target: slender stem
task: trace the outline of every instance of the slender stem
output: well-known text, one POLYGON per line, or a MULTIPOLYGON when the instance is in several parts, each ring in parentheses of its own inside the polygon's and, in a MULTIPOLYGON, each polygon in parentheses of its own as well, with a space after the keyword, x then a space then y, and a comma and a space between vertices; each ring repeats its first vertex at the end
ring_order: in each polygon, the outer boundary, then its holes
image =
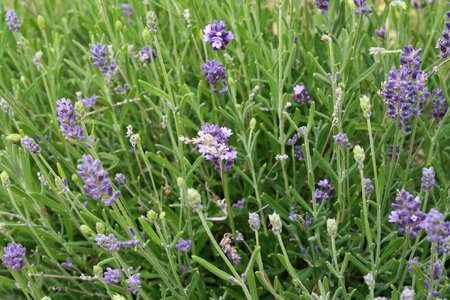
POLYGON ((368 216, 368 206, 364 188, 364 182, 363 165, 361 162, 358 166, 359 169, 361 186, 363 202, 363 211, 364 223, 366 239, 369 247, 372 244, 373 240, 372 241, 372 236, 369 225, 368 216))
POLYGON ((233 214, 232 206, 230 197, 229 192, 228 176, 227 173, 225 173, 221 172, 222 183, 223 187, 224 194, 226 201, 226 205, 228 218, 230 223, 230 225, 232 232, 234 238, 236 238, 236 231, 233 214))

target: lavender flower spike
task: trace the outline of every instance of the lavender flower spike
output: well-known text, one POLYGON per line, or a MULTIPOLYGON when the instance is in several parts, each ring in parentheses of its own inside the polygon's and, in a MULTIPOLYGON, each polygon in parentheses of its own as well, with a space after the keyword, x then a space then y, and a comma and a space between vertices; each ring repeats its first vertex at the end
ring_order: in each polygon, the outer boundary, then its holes
POLYGON ((90 197, 96 200, 101 199, 104 204, 108 206, 112 205, 118 197, 120 195, 120 191, 115 191, 108 177, 108 172, 103 169, 102 165, 100 160, 95 160, 89 155, 83 155, 82 157, 83 163, 77 166, 78 172, 77 174, 82 178, 85 184, 83 187, 87 193, 89 197, 90 197))
POLYGON ((148 46, 144 46, 139 52, 139 58, 143 63, 148 64, 150 63, 157 57, 157 53, 155 49, 151 48, 148 46))
POLYGON ((250 228, 254 231, 258 231, 260 227, 261 224, 260 219, 258 213, 249 213, 249 217, 248 221, 250 228))
POLYGON ((227 45, 230 41, 234 39, 234 35, 230 32, 225 30, 226 25, 226 21, 220 21, 214 20, 213 23, 206 26, 203 31, 204 32, 203 41, 206 43, 210 43, 214 50, 225 50, 227 45))
POLYGON ((133 275, 128 279, 127 280, 128 286, 129 284, 128 291, 129 291, 134 294, 136 294, 138 289, 141 288, 141 283, 140 278, 141 274, 139 273, 137 273, 133 275))
POLYGON ((121 246, 119 241, 117 240, 113 234, 108 234, 110 235, 106 236, 102 234, 97 234, 97 236, 95 240, 98 246, 102 248, 108 252, 112 252, 117 251, 119 250, 121 246))
POLYGON ((108 284, 118 283, 120 279, 120 270, 118 269, 112 269, 108 267, 107 268, 103 275, 104 277, 105 282, 108 284))
POLYGON ((440 51, 440 56, 441 58, 445 58, 449 56, 450 54, 450 11, 448 11, 446 15, 447 15, 448 20, 445 24, 445 28, 443 32, 442 33, 442 38, 439 39, 437 45, 439 47, 440 51))
POLYGON ((347 148, 351 146, 351 145, 349 142, 347 135, 344 133, 339 133, 335 135, 334 134, 333 138, 335 142, 339 147, 343 148, 347 148))
POLYGON ((35 155, 39 154, 41 150, 40 146, 36 143, 34 139, 27 136, 24 136, 21 140, 21 145, 26 148, 29 152, 35 155))
POLYGON ((428 167, 430 168, 423 168, 422 171, 422 176, 421 181, 422 179, 422 183, 421 187, 423 191, 427 192, 431 191, 436 183, 435 176, 435 172, 433 167, 428 167))
POLYGON ((7 246, 3 248, 4 252, 4 254, 2 258, 3 262, 3 265, 12 269, 16 271, 20 271, 26 264, 26 262, 24 258, 26 253, 26 248, 21 245, 22 244, 16 243, 8 243, 8 245, 7 246))
POLYGON ((110 55, 109 60, 108 62, 107 55, 107 48, 104 44, 99 43, 92 46, 90 52, 91 56, 93 60, 93 66, 97 67, 100 71, 102 73, 106 75, 108 79, 113 76, 116 70, 116 64, 114 59, 112 55, 112 50, 110 47, 110 55))
POLYGON ((180 238, 178 243, 174 247, 183 252, 186 252, 190 250, 191 244, 191 240, 185 240, 182 238, 180 238))
POLYGON ((82 141, 84 138, 84 134, 83 130, 81 126, 77 125, 77 118, 76 114, 75 109, 70 99, 63 98, 56 101, 56 110, 58 115, 57 119, 60 124, 61 133, 62 132, 66 139, 71 140, 77 140, 82 141))
POLYGON ((305 85, 295 85, 293 89, 294 93, 292 97, 298 104, 302 104, 306 103, 310 104, 312 101, 312 100, 306 89, 305 85))
POLYGON ((397 195, 396 202, 392 204, 392 208, 394 209, 391 213, 389 217, 389 222, 396 223, 398 226, 398 230, 400 234, 404 235, 409 234, 413 238, 417 237, 418 232, 421 228, 421 222, 425 219, 425 215, 420 211, 420 206, 421 202, 419 197, 415 197, 411 194, 404 190, 403 190, 397 195))
POLYGON ((204 63, 202 66, 202 70, 204 75, 208 82, 209 82, 213 85, 215 85, 220 81, 221 81, 224 87, 221 91, 215 87, 214 92, 218 93, 223 94, 228 92, 228 85, 226 79, 226 71, 223 67, 217 60, 213 59, 204 63))
POLYGON ((10 10, 7 11, 5 15, 5 20, 7 24, 9 30, 16 32, 18 32, 19 31, 21 27, 21 23, 16 14, 15 11, 10 9, 10 10))
POLYGON ((371 14, 373 9, 367 8, 367 1, 365 0, 353 0, 354 2, 354 3, 358 9, 353 13, 357 15, 364 14, 371 14))
POLYGON ((315 2, 316 8, 320 9, 322 12, 322 14, 326 13, 328 11, 329 7, 329 2, 331 1, 327 0, 316 0, 315 2))
POLYGON ((437 120, 442 120, 447 112, 449 107, 449 105, 447 101, 444 96, 443 92, 441 88, 432 91, 433 99, 434 106, 432 114, 433 118, 437 120))

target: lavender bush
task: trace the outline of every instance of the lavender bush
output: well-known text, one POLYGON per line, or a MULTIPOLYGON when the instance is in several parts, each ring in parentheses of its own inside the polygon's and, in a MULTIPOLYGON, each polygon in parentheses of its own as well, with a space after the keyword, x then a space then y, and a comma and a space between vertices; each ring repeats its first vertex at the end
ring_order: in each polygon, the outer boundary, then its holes
POLYGON ((4 1, 0 4, 0 109, 0 299, 319 299, 450 299, 449 265, 450 243, 450 128, 449 121, 450 81, 450 3, 446 1, 371 0, 167 1, 55 1, 4 1))

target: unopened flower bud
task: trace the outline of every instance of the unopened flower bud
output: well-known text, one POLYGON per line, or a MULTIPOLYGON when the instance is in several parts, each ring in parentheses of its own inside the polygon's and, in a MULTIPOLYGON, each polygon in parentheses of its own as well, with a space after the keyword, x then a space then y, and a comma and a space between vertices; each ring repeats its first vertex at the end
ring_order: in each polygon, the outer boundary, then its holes
POLYGON ((103 269, 99 266, 97 265, 93 267, 93 272, 95 276, 101 277, 103 273, 103 269))
POLYGON ((13 144, 18 144, 20 142, 20 138, 21 139, 19 134, 8 134, 6 137, 7 141, 13 144))
POLYGON ((353 151, 354 155, 354 159, 360 164, 363 164, 364 162, 365 156, 364 149, 358 145, 355 145, 353 151))
POLYGON ((119 20, 117 20, 115 24, 115 27, 116 31, 121 31, 123 27, 123 25, 121 21, 119 20))
POLYGON ((363 276, 364 280, 367 285, 369 289, 369 290, 373 290, 375 286, 375 281, 373 276, 372 273, 369 272, 367 275, 363 276))
POLYGON ((337 223, 335 219, 328 219, 327 222, 327 231, 330 236, 331 237, 335 237, 337 232, 337 223))
POLYGON ((49 296, 45 296, 40 299, 42 300, 52 300, 49 296))
POLYGON ((103 223, 99 222, 97 222, 96 225, 96 230, 98 234, 104 234, 105 230, 105 227, 103 223))
POLYGON ((80 225, 80 230, 83 234, 88 235, 89 235, 93 232, 92 231, 88 226, 83 224, 84 225, 80 225))
POLYGON ((253 130, 255 128, 256 124, 256 119, 254 118, 253 117, 250 121, 250 128, 253 130))
POLYGON ((122 296, 118 294, 114 294, 112 297, 112 300, 124 300, 126 299, 122 296))
POLYGON ((37 23, 40 30, 45 30, 46 28, 46 23, 45 19, 42 15, 38 15, 37 19, 37 23))
POLYGON ((183 188, 185 184, 185 180, 181 177, 178 177, 177 180, 177 184, 180 189, 181 189, 183 188))
POLYGON ((187 199, 190 206, 193 210, 195 212, 202 209, 201 197, 199 193, 196 189, 190 188, 187 191, 187 199))
POLYGON ((161 212, 159 216, 160 220, 164 220, 166 215, 166 212, 162 211, 164 212, 161 212))
POLYGON ((144 28, 143 32, 142 33, 142 37, 145 44, 146 42, 146 44, 150 42, 151 37, 151 33, 148 28, 144 28))
POLYGON ((1 178, 2 185, 6 188, 9 188, 10 186, 10 179, 8 173, 5 171, 3 171, 0 176, 1 178))
POLYGON ((150 221, 154 222, 156 221, 158 217, 157 213, 153 210, 151 210, 147 213, 147 217, 150 221))
POLYGON ((365 118, 369 118, 371 115, 371 105, 370 100, 368 96, 365 95, 360 98, 360 106, 362 111, 365 118))
POLYGON ((81 119, 84 115, 86 111, 83 103, 79 101, 77 101, 74 106, 75 110, 76 116, 81 119))
POLYGON ((272 227, 272 231, 276 234, 281 234, 282 230, 282 223, 280 217, 277 213, 274 212, 274 213, 268 216, 269 218, 270 223, 272 227))

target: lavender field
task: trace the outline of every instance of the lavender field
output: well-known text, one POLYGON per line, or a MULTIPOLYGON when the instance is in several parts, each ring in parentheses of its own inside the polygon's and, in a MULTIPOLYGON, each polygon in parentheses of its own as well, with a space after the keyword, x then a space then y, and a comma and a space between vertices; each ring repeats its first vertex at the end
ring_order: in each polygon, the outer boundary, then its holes
POLYGON ((144 299, 234 299, 371 300, 450 299, 449 271, 450 235, 450 3, 446 0, 151 0, 1 0, 0 9, 0 299, 144 299))

